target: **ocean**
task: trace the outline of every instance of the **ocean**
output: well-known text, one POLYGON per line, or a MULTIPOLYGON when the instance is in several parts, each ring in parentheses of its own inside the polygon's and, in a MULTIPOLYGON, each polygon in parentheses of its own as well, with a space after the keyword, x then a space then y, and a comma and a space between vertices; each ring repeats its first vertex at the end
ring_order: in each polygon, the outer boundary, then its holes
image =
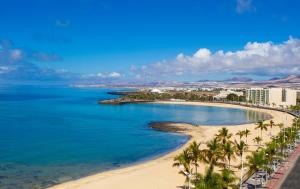
POLYGON ((26 189, 45 188, 49 186, 96 173, 142 162, 165 154, 181 146, 188 140, 187 136, 156 131, 148 127, 150 122, 157 121, 164 121, 185 122, 204 125, 222 125, 250 123, 267 118, 267 114, 246 110, 227 108, 199 106, 156 104, 101 105, 96 101, 118 97, 106 93, 110 91, 118 91, 127 89, 79 88, 63 86, 21 85, 0 85, 0 189, 26 189))

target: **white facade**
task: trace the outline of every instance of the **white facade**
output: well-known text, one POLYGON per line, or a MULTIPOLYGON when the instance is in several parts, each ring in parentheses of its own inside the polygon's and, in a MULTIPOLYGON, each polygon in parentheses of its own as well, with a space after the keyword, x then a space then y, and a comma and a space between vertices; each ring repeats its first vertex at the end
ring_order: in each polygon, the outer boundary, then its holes
POLYGON ((224 99, 230 94, 236 94, 238 96, 243 96, 243 92, 234 91, 230 90, 223 90, 219 92, 219 94, 214 96, 215 99, 224 99))
POLYGON ((297 102, 296 103, 297 97, 297 91, 292 89, 282 88, 252 88, 246 90, 246 100, 251 102, 252 103, 261 105, 265 106, 276 107, 285 108, 292 105, 295 106, 297 102))
POLYGON ((152 93, 159 93, 159 94, 163 93, 160 89, 155 88, 151 89, 150 93, 151 92, 152 93))

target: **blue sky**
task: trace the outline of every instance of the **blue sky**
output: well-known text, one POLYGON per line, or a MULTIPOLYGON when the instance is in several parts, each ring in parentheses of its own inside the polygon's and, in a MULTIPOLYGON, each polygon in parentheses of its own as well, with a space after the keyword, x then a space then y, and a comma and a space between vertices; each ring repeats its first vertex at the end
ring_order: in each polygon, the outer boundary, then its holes
MULTIPOLYGON (((300 2, 296 0, 71 0, 0 0, 0 42, 0 78, 10 74, 21 75, 20 79, 26 76, 28 67, 22 64, 33 65, 37 72, 45 72, 44 68, 54 74, 66 74, 75 73, 91 79, 101 79, 144 80, 149 81, 158 79, 192 81, 202 79, 223 79, 238 75, 249 76, 259 79, 294 74, 300 69, 297 64, 298 58, 295 52, 299 45, 300 32, 299 28, 300 22, 300 2), (217 62, 230 57, 226 52, 246 51, 250 57, 249 52, 245 47, 249 42, 261 44, 254 48, 265 48, 264 44, 270 44, 272 50, 267 50, 268 57, 285 56, 286 52, 294 52, 288 59, 277 58, 261 66, 257 62, 266 61, 258 51, 259 59, 255 59, 257 54, 250 52, 252 57, 241 60, 247 65, 243 67, 236 58, 235 54, 220 69, 214 69, 209 67, 218 67, 217 62), (208 49, 209 58, 205 61, 202 56, 198 57, 193 56, 201 49, 208 49), (272 64, 278 68, 286 64, 290 71, 279 71, 280 69, 269 71, 263 71, 272 64), (293 41, 293 45, 284 48, 285 52, 276 54, 276 48, 293 41), (18 58, 8 64, 12 52, 21 54, 18 58), (18 72, 12 72, 10 68, 13 63, 14 71, 18 66, 18 72), (225 53, 221 56, 214 54, 221 50, 225 53), (177 56, 181 54, 186 58, 179 60, 177 56), (248 64, 256 64, 248 69, 248 64), (292 64, 287 63, 290 57, 292 64)), ((36 79, 42 78, 43 73, 38 73, 36 79)))

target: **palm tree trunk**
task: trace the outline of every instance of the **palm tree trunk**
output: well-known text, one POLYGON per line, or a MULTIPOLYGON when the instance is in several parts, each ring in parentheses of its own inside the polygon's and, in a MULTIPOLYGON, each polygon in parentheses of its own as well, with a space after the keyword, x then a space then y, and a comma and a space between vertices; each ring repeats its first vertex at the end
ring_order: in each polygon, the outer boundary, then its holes
MULTIPOLYGON (((262 128, 261 130, 261 138, 262 140, 262 128)), ((261 145, 261 141, 259 143, 260 147, 261 145)))
POLYGON ((272 134, 273 126, 271 128, 271 138, 273 135, 272 134))
POLYGON ((240 180, 240 189, 242 189, 242 185, 243 173, 243 155, 242 153, 240 158, 241 160, 241 167, 240 180))

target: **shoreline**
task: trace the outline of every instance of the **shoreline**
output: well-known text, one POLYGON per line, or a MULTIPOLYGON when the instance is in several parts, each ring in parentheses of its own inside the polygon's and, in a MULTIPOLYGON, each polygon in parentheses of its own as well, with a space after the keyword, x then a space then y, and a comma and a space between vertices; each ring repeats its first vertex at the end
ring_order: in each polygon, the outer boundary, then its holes
POLYGON ((180 152, 185 148, 194 140, 193 136, 187 133, 188 127, 193 127, 195 126, 187 123, 177 123, 173 122, 175 123, 168 123, 168 126, 172 125, 176 125, 177 128, 182 127, 187 128, 187 130, 183 132, 178 132, 164 131, 152 128, 152 129, 156 130, 160 132, 167 132, 175 134, 184 135, 188 137, 187 141, 176 147, 166 152, 149 158, 145 158, 145 159, 138 162, 127 165, 125 165, 122 167, 113 168, 113 169, 94 174, 81 178, 74 180, 69 181, 49 187, 47 188, 50 189, 59 189, 88 188, 94 188, 89 186, 85 187, 84 185, 99 179, 103 179, 107 178, 112 175, 117 174, 125 174, 132 171, 136 171, 146 167, 148 167, 155 164, 168 159, 172 158, 180 152))
MULTIPOLYGON (((174 123, 170 122, 166 124, 177 129, 176 133, 190 136, 187 142, 170 152, 167 152, 153 159, 147 160, 131 165, 102 172, 89 176, 50 187, 49 189, 74 189, 107 188, 127 188, 134 189, 143 188, 148 189, 156 188, 160 189, 169 188, 175 188, 183 185, 185 178, 179 174, 177 168, 172 167, 173 158, 185 148, 193 141, 201 142, 205 142, 212 138, 220 127, 227 127, 231 132, 235 133, 239 130, 244 129, 248 129, 254 132, 255 123, 250 123, 238 125, 212 125, 208 126, 200 125, 195 126, 185 123, 174 123)), ((189 101, 181 102, 159 101, 153 103, 166 104, 193 105, 206 106, 213 106, 229 108, 234 108, 250 110, 267 113, 271 115, 275 122, 281 122, 287 116, 289 116, 289 122, 293 118, 285 113, 272 110, 268 110, 229 104, 200 102, 187 102, 189 101)), ((200 169, 204 170, 206 168, 200 166, 200 169)), ((166 132, 175 132, 171 131, 163 131, 166 132)), ((265 143, 268 140, 264 140, 265 143)))

